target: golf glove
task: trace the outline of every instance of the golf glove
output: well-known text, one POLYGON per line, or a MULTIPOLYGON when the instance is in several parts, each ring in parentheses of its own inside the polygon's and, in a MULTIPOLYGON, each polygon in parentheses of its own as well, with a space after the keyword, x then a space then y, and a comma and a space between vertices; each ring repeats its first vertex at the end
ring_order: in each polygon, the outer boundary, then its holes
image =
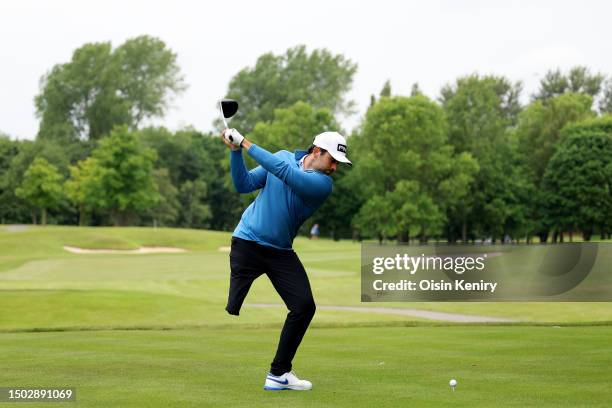
POLYGON ((237 130, 232 128, 233 129, 225 129, 224 134, 225 139, 229 142, 235 146, 240 147, 242 142, 244 138, 237 130))

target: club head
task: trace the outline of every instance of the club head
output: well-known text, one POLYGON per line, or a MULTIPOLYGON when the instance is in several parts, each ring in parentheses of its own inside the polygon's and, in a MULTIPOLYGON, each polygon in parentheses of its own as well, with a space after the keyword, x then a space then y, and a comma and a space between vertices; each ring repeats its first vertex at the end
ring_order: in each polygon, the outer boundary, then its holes
POLYGON ((228 99, 224 99, 219 102, 220 109, 223 117, 223 118, 228 119, 232 117, 237 113, 238 109, 238 102, 234 100, 228 99))

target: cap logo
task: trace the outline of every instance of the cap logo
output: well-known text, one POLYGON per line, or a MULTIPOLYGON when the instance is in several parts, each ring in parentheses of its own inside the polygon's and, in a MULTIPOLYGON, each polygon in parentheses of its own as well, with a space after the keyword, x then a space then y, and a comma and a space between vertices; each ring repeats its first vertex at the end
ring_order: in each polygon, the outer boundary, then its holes
POLYGON ((337 151, 342 152, 346 154, 347 150, 347 149, 346 145, 342 144, 338 144, 337 147, 337 151))

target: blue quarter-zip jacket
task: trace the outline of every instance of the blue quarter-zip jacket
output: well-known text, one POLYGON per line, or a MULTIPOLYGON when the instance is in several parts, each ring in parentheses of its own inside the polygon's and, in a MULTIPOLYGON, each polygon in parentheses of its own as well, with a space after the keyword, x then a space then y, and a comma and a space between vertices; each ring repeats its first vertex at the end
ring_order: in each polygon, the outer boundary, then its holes
POLYGON ((248 149, 248 154, 261 165, 248 172, 240 150, 230 152, 231 173, 234 185, 239 193, 247 193, 261 189, 257 197, 244 212, 234 232, 233 236, 275 248, 290 250, 294 239, 301 225, 321 206, 332 191, 332 179, 323 173, 313 170, 302 170, 299 165, 300 159, 307 154, 304 150, 293 153, 284 150, 273 154, 254 144, 248 149))

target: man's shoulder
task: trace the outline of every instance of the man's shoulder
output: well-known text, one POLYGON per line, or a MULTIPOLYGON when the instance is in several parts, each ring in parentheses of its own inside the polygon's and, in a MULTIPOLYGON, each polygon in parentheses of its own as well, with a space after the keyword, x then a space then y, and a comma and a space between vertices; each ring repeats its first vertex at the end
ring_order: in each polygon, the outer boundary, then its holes
POLYGON ((282 157, 289 156, 293 157, 293 153, 290 152, 286 150, 280 150, 274 153, 275 157, 276 156, 282 157))
POLYGON ((333 187, 333 179, 328 175, 319 171, 315 170, 306 170, 306 173, 308 173, 311 181, 315 182, 319 190, 323 195, 327 195, 331 194, 333 187))
POLYGON ((272 154, 276 157, 281 159, 286 162, 290 163, 295 162, 294 154, 286 150, 280 150, 272 154))

